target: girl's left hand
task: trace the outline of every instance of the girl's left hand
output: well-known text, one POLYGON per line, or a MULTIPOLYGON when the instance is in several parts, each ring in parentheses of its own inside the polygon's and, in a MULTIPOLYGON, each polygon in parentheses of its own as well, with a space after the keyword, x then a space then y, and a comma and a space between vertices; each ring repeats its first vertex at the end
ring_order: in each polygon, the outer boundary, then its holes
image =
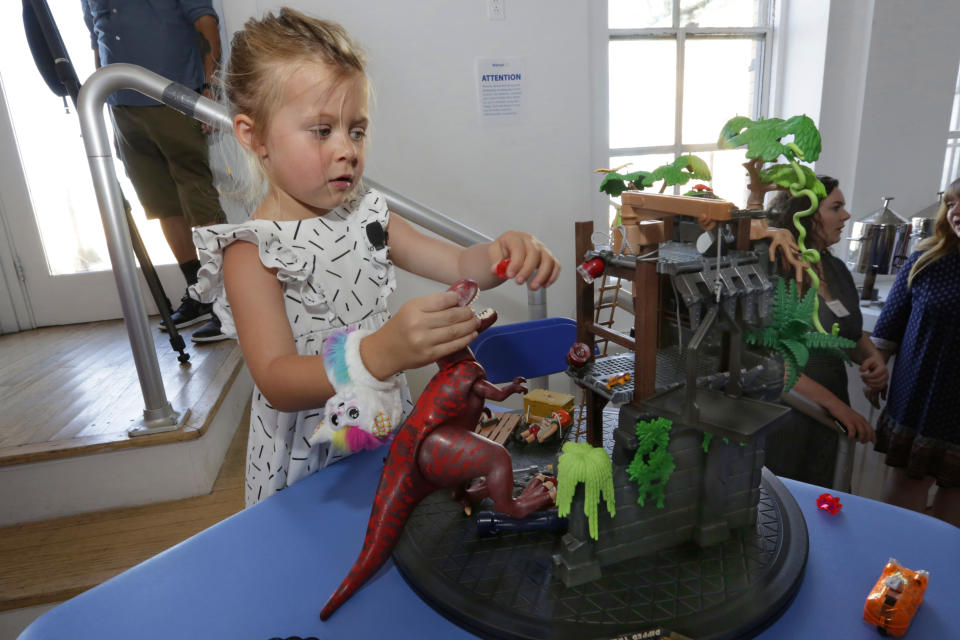
POLYGON ((527 282, 536 270, 536 275, 529 283, 530 290, 534 290, 551 285, 556 281, 561 270, 560 264, 546 246, 531 234, 518 231, 507 231, 489 244, 489 255, 491 262, 491 273, 496 273, 496 265, 505 259, 509 259, 506 274, 508 279, 513 279, 519 284, 527 282))

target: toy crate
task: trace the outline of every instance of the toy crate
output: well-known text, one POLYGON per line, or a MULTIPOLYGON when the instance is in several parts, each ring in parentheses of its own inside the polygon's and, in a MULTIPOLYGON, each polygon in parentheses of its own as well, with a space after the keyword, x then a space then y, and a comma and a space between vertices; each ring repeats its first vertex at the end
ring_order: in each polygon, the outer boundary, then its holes
POLYGON ((574 395, 559 393, 543 389, 534 389, 524 396, 523 405, 523 414, 526 421, 531 423, 541 419, 550 417, 554 411, 561 409, 566 410, 572 417, 574 408, 574 395))

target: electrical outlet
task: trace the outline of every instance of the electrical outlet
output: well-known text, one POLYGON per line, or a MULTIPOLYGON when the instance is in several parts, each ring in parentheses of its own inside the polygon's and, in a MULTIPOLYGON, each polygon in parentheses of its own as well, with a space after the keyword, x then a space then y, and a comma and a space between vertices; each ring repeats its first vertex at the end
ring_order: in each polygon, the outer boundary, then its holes
POLYGON ((488 19, 492 21, 501 21, 505 20, 505 0, 488 0, 488 19))

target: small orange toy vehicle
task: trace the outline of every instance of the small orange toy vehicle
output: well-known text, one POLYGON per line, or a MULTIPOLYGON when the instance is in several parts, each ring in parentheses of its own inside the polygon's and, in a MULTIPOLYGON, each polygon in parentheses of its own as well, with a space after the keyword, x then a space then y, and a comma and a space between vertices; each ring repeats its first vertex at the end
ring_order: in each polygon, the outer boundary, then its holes
POLYGON ((904 636, 915 614, 923 599, 929 580, 929 574, 926 570, 913 571, 901 565, 892 557, 885 566, 879 579, 866 599, 863 617, 866 622, 877 627, 878 631, 883 635, 904 636))

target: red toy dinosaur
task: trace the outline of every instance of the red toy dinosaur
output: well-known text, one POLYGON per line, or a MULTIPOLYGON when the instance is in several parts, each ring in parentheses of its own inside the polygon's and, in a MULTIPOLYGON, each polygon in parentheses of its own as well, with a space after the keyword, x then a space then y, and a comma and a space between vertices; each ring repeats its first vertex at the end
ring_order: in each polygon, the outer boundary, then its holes
MULTIPOLYGON (((486 497, 492 498, 496 510, 518 519, 553 504, 548 487, 535 477, 519 496, 513 497, 513 474, 511 457, 504 447, 473 432, 481 416, 486 400, 501 401, 513 394, 527 392, 520 377, 501 388, 489 382, 484 370, 468 347, 438 360, 439 370, 428 383, 409 415, 398 429, 388 454, 374 501, 362 550, 348 575, 320 612, 324 621, 379 569, 395 548, 408 517, 423 498, 440 488, 455 488, 455 498, 468 507, 486 497)), ((464 280, 450 287, 460 294, 460 307, 470 304, 478 289, 477 282, 464 280)), ((496 311, 487 310, 477 316, 481 319, 480 332, 496 322, 496 311)))

